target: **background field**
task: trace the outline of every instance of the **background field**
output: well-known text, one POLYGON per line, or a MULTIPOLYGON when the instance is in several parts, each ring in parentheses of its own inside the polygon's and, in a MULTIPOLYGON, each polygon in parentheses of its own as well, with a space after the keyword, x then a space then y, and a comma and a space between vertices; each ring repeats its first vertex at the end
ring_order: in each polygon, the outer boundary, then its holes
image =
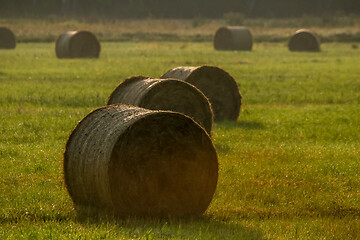
POLYGON ((288 52, 285 41, 255 43, 253 52, 220 52, 213 50, 210 40, 195 42, 188 39, 169 41, 162 41, 112 42, 102 42, 102 51, 100 59, 55 59, 54 42, 20 43, 15 50, 0 50, 0 235, 0 239, 41 239, 45 238, 74 239, 270 239, 360 239, 360 145, 359 141, 360 127, 360 50, 357 42, 341 43, 324 43, 320 53, 298 53, 288 52), (218 187, 212 203, 204 216, 192 219, 151 220, 147 219, 115 219, 102 216, 77 216, 63 183, 62 168, 62 156, 67 137, 78 121, 95 108, 104 105, 108 96, 121 80, 129 76, 138 74, 158 77, 174 66, 195 65, 217 65, 229 72, 239 83, 244 102, 238 122, 224 122, 216 123, 212 134, 219 156, 220 169, 218 187))
POLYGON ((47 21, 41 18, 10 18, 0 19, 0 25, 6 26, 13 30, 16 35, 19 42, 54 42, 59 35, 68 30, 77 30, 85 29, 95 33, 101 41, 178 41, 207 42, 211 41, 216 30, 220 27, 226 25, 242 25, 250 28, 256 42, 286 42, 291 35, 300 28, 310 28, 316 32, 321 38, 322 42, 360 42, 360 16, 354 15, 333 15, 318 17, 284 18, 246 18, 243 14, 237 13, 229 13, 221 19, 209 19, 201 17, 197 17, 189 19, 157 19, 153 18, 137 19, 109 19, 96 17, 82 18, 63 18, 56 16, 51 16, 47 17, 47 21))

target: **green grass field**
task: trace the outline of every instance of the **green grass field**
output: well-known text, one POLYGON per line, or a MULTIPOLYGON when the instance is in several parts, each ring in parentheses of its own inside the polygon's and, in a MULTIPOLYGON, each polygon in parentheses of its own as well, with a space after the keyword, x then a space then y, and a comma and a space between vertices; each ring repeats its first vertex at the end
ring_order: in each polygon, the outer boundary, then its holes
POLYGON ((285 42, 275 43, 255 43, 253 52, 221 52, 213 50, 211 42, 163 42, 103 42, 100 59, 60 59, 55 58, 55 43, 20 43, 15 50, 0 50, 0 239, 360 239, 360 51, 355 43, 323 43, 321 53, 289 53, 285 42), (131 75, 142 75, 159 77, 172 67, 183 66, 216 65, 229 72, 239 84, 243 99, 242 111, 237 122, 216 122, 212 135, 218 152, 220 169, 218 186, 212 202, 204 216, 198 218, 161 220, 149 219, 117 219, 101 216, 77 216, 63 182, 62 167, 62 156, 68 136, 77 123, 93 109, 104 105, 107 98, 120 81, 131 75))

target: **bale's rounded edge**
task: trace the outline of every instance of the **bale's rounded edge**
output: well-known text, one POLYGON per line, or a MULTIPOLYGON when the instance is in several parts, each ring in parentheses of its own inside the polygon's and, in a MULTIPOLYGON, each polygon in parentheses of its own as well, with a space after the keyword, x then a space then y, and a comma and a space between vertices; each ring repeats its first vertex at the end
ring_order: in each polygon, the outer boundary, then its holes
POLYGON ((15 49, 16 45, 16 37, 15 35, 9 28, 5 27, 0 27, 0 49, 15 49))
POLYGON ((250 51, 252 50, 253 42, 253 38, 251 32, 247 27, 239 26, 225 26, 218 28, 216 32, 213 39, 214 50, 235 50, 250 51))
POLYGON ((152 78, 141 76, 133 76, 126 79, 118 85, 107 100, 107 105, 121 103, 129 104, 153 110, 173 111, 182 113, 192 118, 202 126, 210 135, 214 116, 211 104, 206 96, 195 86, 184 81, 175 78, 159 79, 152 78), (139 87, 142 81, 150 82, 143 85, 139 87), (130 86, 135 83, 135 87, 130 86), (137 94, 133 96, 132 94, 137 94))
POLYGON ((161 76, 161 78, 176 78, 182 80, 191 84, 198 88, 209 100, 211 104, 214 115, 214 121, 221 121, 225 120, 236 121, 238 118, 240 113, 242 101, 242 97, 237 84, 233 77, 226 71, 218 67, 204 65, 206 66, 190 67, 186 67, 182 66, 171 69, 161 76))
POLYGON ((68 31, 62 34, 56 39, 55 46, 55 53, 58 58, 99 58, 101 50, 101 45, 99 41, 96 36, 92 32, 84 30, 79 31, 68 31))
MULTIPOLYGON (((107 106, 97 109, 96 109, 91 112, 84 118, 78 123, 71 133, 65 146, 64 156, 63 171, 65 183, 67 190, 75 205, 84 205, 84 202, 79 202, 74 198, 72 194, 71 194, 73 190, 70 188, 69 179, 66 173, 67 166, 69 159, 70 155, 68 146, 69 146, 73 138, 79 129, 78 126, 93 114, 106 108, 116 108, 121 104, 112 104, 114 105, 107 106)), ((152 111, 144 109, 144 110, 149 111, 157 115, 164 114, 172 114, 177 116, 181 116, 181 118, 188 119, 187 121, 191 122, 193 126, 197 126, 197 129, 202 132, 202 135, 207 136, 207 138, 212 147, 215 154, 216 164, 216 179, 214 187, 210 201, 207 204, 206 208, 202 209, 201 213, 198 212, 194 215, 202 214, 206 209, 210 203, 216 188, 217 178, 218 165, 217 161, 216 150, 212 143, 208 134, 202 127, 187 116, 183 115, 183 114, 166 111, 152 111)), ((96 206, 101 208, 105 207, 106 209, 113 210, 111 206, 96 206)), ((144 215, 149 216, 153 215, 150 210, 149 214, 139 214, 142 216, 144 215)), ((132 214, 130 213, 125 213, 125 215, 133 215, 137 216, 137 213, 132 214)), ((124 215, 120 212, 116 212, 117 215, 124 215)), ((161 213, 160 216, 166 216, 166 214, 161 213)), ((133 106, 129 106, 125 106, 129 108, 134 108, 133 106)), ((177 216, 181 216, 183 214, 174 214, 177 216)), ((155 217, 159 217, 156 214, 155 217)), ((141 120, 143 118, 140 118, 140 122, 141 120)), ((184 150, 186 151, 186 149, 181 149, 184 150)), ((135 121, 138 122, 139 120, 135 121)), ((113 147, 114 148, 115 144, 113 147)), ((92 203, 87 203, 90 204, 92 203)), ((187 215, 189 214, 184 214, 187 215)))
POLYGON ((137 81, 146 79, 151 78, 141 75, 134 75, 136 76, 132 76, 128 77, 118 84, 114 89, 108 98, 106 102, 106 105, 117 104, 114 99, 120 90, 121 92, 121 89, 132 83, 137 81))
POLYGON ((288 42, 288 49, 291 51, 302 51, 307 52, 305 51, 312 52, 317 52, 321 51, 320 45, 321 45, 320 39, 318 35, 314 32, 308 29, 299 29, 291 36, 288 42))
MULTIPOLYGON (((229 91, 220 92, 219 95, 215 93, 211 95, 218 95, 217 99, 221 99, 221 96, 224 96, 228 94, 232 94, 232 101, 229 103, 225 103, 220 107, 224 110, 213 110, 217 112, 218 116, 217 117, 215 112, 215 120, 221 121, 224 120, 236 121, 240 114, 242 102, 242 96, 238 87, 238 85, 233 77, 226 71, 216 66, 208 66, 200 66, 189 75, 187 82, 196 85, 191 79, 193 78, 192 74, 196 74, 196 72, 202 72, 213 71, 223 77, 222 79, 226 79, 227 89, 229 91), (227 110, 228 105, 232 105, 231 110, 227 110), (220 115, 219 112, 225 113, 220 115)), ((203 87, 199 87, 204 93, 207 92, 203 87)), ((215 109, 217 104, 213 102, 212 106, 215 105, 215 109)), ((210 99, 209 93, 208 95, 209 99, 210 99)))

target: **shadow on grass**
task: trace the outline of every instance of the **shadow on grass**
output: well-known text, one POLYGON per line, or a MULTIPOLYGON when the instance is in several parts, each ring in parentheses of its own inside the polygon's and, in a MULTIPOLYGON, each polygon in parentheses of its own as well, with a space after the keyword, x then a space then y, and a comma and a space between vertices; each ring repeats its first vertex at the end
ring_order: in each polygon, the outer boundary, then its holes
POLYGON ((86 210, 77 210, 77 221, 86 227, 99 226, 99 224, 112 225, 121 228, 123 233, 124 231, 127 236, 124 237, 139 239, 171 239, 175 238, 186 239, 255 239, 253 240, 265 239, 264 235, 260 230, 247 227, 234 223, 227 222, 207 216, 179 218, 161 218, 139 217, 117 217, 108 212, 99 214, 99 210, 90 210, 90 212, 88 207, 86 210))
POLYGON ((225 128, 229 129, 240 128, 247 130, 257 130, 264 129, 264 125, 262 123, 254 121, 222 121, 220 122, 216 122, 216 126, 220 128, 225 128))

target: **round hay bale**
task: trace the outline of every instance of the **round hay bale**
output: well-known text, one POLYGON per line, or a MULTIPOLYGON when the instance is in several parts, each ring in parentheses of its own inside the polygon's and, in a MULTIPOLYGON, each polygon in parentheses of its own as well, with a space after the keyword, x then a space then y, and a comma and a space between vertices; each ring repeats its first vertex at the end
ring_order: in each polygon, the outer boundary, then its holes
POLYGON ((5 27, 0 27, 0 49, 14 49, 16 46, 16 38, 13 32, 9 29, 5 27))
POLYGON ((134 76, 127 79, 117 86, 115 90, 111 94, 108 100, 107 104, 122 103, 141 107, 153 110, 166 110, 183 113, 191 118, 205 128, 210 135, 213 121, 213 115, 210 103, 204 94, 194 86, 186 82, 174 79, 153 79, 140 76, 134 76))
POLYGON ((170 70, 160 78, 176 78, 187 82, 193 85, 202 91, 208 98, 212 107, 215 121, 227 120, 236 121, 240 113, 241 97, 237 84, 231 75, 220 68, 212 66, 202 66, 198 67, 178 67, 170 70))
POLYGON ((226 27, 221 27, 217 30, 215 34, 213 44, 214 42, 214 48, 217 50, 241 50, 250 51, 252 50, 253 40, 252 35, 249 29, 245 27, 235 26, 230 26, 226 27))
POLYGON ((57 38, 56 43, 55 51, 58 58, 98 58, 100 53, 101 48, 100 43, 94 34, 90 32, 86 31, 69 31, 62 34, 57 38))
POLYGON ((190 118, 182 114, 168 111, 155 111, 122 104, 115 104, 97 109, 85 117, 75 128, 68 139, 64 156, 64 174, 66 187, 76 207, 89 205, 112 210, 116 215, 125 216, 151 216, 158 217, 200 215, 206 210, 211 201, 216 188, 218 176, 218 161, 216 151, 209 136, 204 129, 190 118))
POLYGON ((320 51, 320 39, 317 35, 317 34, 307 29, 301 29, 296 31, 294 35, 292 35, 288 43, 289 50, 292 51, 311 51, 315 52, 320 51))

